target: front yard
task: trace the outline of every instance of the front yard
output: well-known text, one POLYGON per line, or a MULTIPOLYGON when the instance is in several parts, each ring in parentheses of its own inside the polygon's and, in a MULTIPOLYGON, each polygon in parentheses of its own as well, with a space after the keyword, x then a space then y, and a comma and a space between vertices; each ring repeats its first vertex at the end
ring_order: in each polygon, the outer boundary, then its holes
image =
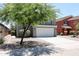
POLYGON ((70 36, 61 36, 53 37, 39 38, 24 38, 24 40, 26 43, 24 47, 20 47, 22 46, 18 45, 19 40, 20 42, 20 38, 16 38, 9 35, 5 37, 5 43, 4 44, 0 46, 0 56, 79 56, 79 43, 78 38, 73 38, 70 36), (27 43, 28 42, 30 43, 27 43))

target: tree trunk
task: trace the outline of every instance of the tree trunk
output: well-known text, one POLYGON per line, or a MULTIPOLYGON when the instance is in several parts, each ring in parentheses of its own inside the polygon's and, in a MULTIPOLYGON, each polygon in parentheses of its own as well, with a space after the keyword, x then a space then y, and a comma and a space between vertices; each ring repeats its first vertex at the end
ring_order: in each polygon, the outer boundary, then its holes
POLYGON ((24 30, 21 38, 20 45, 23 45, 23 41, 26 31, 29 29, 30 25, 30 24, 26 27, 24 27, 24 30))

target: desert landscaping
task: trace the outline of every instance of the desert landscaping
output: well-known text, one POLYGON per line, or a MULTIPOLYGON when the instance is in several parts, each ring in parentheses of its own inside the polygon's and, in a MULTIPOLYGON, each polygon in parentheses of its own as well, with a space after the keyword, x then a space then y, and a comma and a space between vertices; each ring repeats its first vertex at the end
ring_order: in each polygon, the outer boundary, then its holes
POLYGON ((24 38, 24 42, 28 42, 27 43, 26 45, 21 47, 21 46, 18 45, 18 43, 15 43, 20 41, 20 38, 17 38, 13 36, 9 35, 8 34, 5 38, 5 41, 3 45, 0 45, 0 56, 79 56, 79 40, 78 42, 79 39, 77 38, 73 38, 70 36, 59 36, 55 37, 41 38, 42 37, 38 38, 24 38))

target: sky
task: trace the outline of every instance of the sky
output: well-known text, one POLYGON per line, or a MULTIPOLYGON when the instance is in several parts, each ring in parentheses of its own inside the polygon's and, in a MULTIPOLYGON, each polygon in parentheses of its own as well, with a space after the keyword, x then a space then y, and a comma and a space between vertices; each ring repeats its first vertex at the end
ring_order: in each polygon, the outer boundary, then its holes
POLYGON ((55 9, 59 9, 61 14, 60 15, 59 17, 61 18, 62 17, 70 15, 75 16, 79 16, 79 3, 53 3, 55 4, 51 4, 53 5, 57 8, 55 9))

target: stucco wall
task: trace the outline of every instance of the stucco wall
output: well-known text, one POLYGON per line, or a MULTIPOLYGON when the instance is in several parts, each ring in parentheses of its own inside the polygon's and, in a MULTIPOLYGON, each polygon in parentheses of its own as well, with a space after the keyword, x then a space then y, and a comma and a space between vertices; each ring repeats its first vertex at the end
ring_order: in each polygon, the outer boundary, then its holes
POLYGON ((8 28, 7 30, 5 27, 4 27, 0 25, 0 38, 5 36, 9 34, 8 28))
POLYGON ((64 20, 56 22, 57 26, 57 32, 60 33, 62 32, 62 27, 64 23, 64 20))
POLYGON ((73 27, 72 28, 72 30, 76 30, 76 26, 78 22, 79 24, 79 21, 77 20, 72 20, 68 21, 69 26, 73 27))
MULTIPOLYGON (((76 31, 76 27, 75 27, 79 21, 79 19, 77 20, 68 20, 67 18, 67 25, 73 28, 70 30, 75 31, 76 31)), ((57 33, 59 33, 63 32, 62 27, 64 24, 64 20, 62 20, 57 22, 56 21, 57 27, 57 33)))

